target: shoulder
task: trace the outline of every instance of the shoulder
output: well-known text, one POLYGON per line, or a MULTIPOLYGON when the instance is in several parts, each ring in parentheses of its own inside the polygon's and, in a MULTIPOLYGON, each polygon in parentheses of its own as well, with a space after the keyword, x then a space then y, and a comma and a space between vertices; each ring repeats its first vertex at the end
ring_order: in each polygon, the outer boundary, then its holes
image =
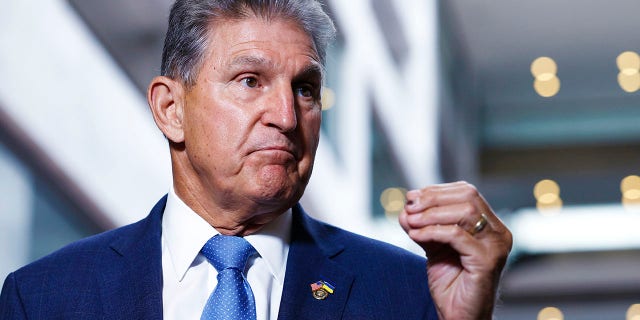
POLYGON ((328 245, 340 247, 342 251, 340 255, 345 255, 351 257, 375 257, 381 259, 381 263, 395 261, 399 261, 416 264, 422 266, 426 266, 426 259, 422 256, 420 256, 407 250, 393 245, 383 241, 377 240, 354 233, 321 221, 315 219, 303 213, 300 218, 304 227, 312 236, 319 245, 328 245))
POLYGON ((160 251, 161 219, 165 203, 163 198, 156 205, 148 216, 137 222, 92 236, 72 243, 15 271, 12 276, 18 285, 25 290, 42 290, 48 288, 53 288, 57 285, 72 285, 76 287, 83 287, 92 285, 103 280, 115 271, 126 270, 127 266, 121 257, 128 253, 133 257, 137 256, 141 257, 149 256, 156 251, 160 251))
POLYGON ((105 260, 113 259, 118 254, 109 246, 120 239, 131 237, 138 223, 129 225, 108 231, 74 242, 43 257, 21 268, 14 272, 14 277, 21 282, 29 282, 31 278, 35 281, 42 280, 41 276, 45 276, 55 279, 62 279, 64 274, 76 274, 91 270, 103 264, 105 260))
POLYGON ((164 198, 158 202, 149 215, 137 222, 76 241, 52 253, 25 266, 14 273, 18 279, 30 274, 63 272, 76 274, 86 272, 90 273, 92 269, 102 266, 109 267, 105 262, 112 260, 130 250, 138 250, 142 246, 144 250, 146 246, 155 246, 160 247, 161 219, 164 208, 164 198), (157 238, 158 244, 150 243, 157 238))
POLYGON ((389 281, 398 284, 398 279, 402 278, 409 282, 418 279, 426 280, 426 258, 388 243, 362 236, 315 219, 307 215, 300 207, 299 213, 294 216, 294 233, 297 238, 301 237, 300 232, 308 232, 311 241, 317 245, 326 255, 331 256, 333 260, 347 266, 350 270, 354 271, 361 277, 374 277, 381 281, 389 281))
MULTIPOLYGON (((352 318, 376 318, 437 319, 435 315, 435 308, 430 295, 428 283, 426 258, 388 243, 363 236, 314 219, 302 213, 298 218, 303 224, 294 226, 309 232, 310 241, 318 246, 330 259, 334 263, 340 265, 344 273, 353 275, 354 280, 349 291, 349 301, 344 312, 352 318), (404 308, 400 306, 413 305, 415 308, 404 308), (374 313, 377 317, 371 317, 374 313)), ((294 234, 301 232, 293 230, 294 234)))
MULTIPOLYGON (((5 280, 0 298, 0 310, 11 315, 11 318, 27 318, 27 314, 36 314, 44 309, 48 312, 66 312, 74 309, 81 300, 83 306, 90 306, 96 301, 89 297, 97 296, 101 275, 105 274, 105 268, 116 260, 117 254, 109 247, 109 243, 123 235, 127 234, 131 227, 127 226, 100 234, 72 243, 9 274, 5 280)), ((92 310, 98 310, 95 305, 92 310)))
POLYGON ((24 314, 36 317, 43 314, 56 318, 75 318, 79 313, 89 318, 103 318, 105 313, 144 311, 141 306, 155 298, 150 290, 154 289, 157 284, 161 284, 161 262, 160 226, 159 218, 153 214, 138 222, 93 236, 73 243, 17 270, 7 277, 0 295, 0 310, 16 315, 24 314), (103 309, 104 304, 113 303, 116 309, 103 309), (139 296, 145 299, 125 300, 128 296, 139 296), (117 291, 122 295, 112 295, 117 291))
POLYGON ((395 270, 394 277, 398 276, 397 266, 402 264, 403 268, 402 273, 414 277, 426 277, 426 258, 394 245, 367 237, 324 223, 323 224, 327 231, 327 235, 333 238, 331 240, 343 245, 343 251, 340 255, 336 257, 340 260, 348 260, 357 265, 361 264, 371 271, 376 272, 380 270, 395 270))

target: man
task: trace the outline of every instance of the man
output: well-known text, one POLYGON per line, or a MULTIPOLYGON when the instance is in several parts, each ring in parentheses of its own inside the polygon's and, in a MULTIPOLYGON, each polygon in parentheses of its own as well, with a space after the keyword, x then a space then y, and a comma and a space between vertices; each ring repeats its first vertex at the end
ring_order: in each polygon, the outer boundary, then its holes
POLYGON ((79 318, 188 319, 196 318, 255 319, 491 319, 499 278, 511 245, 511 235, 473 186, 463 182, 439 185, 411 191, 399 221, 409 236, 426 250, 428 260, 380 242, 361 237, 311 219, 297 203, 310 177, 319 136, 321 115, 320 98, 325 48, 334 31, 332 23, 315 0, 230 1, 178 0, 172 8, 163 56, 162 76, 152 79, 147 96, 155 122, 169 141, 174 186, 143 221, 74 243, 9 275, 2 290, 0 309, 3 319, 79 318), (218 268, 217 259, 227 258, 235 246, 243 247, 240 266, 218 268), (234 244, 215 247, 214 242, 228 238, 234 244))

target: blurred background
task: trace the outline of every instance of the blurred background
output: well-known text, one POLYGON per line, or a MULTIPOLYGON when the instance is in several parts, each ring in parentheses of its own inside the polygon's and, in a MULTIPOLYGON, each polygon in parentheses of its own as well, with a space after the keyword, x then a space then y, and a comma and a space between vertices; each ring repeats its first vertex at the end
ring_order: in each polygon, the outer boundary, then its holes
MULTIPOLYGON (((302 202, 311 214, 344 228, 420 252, 401 231, 395 219, 403 204, 406 190, 442 182, 465 180, 475 184, 514 233, 514 250, 505 273, 496 319, 640 319, 640 139, 640 38, 637 0, 540 0, 536 1, 418 0, 324 0, 325 5, 340 32, 328 55, 326 86, 323 92, 323 128, 314 174, 302 202)), ((141 219, 168 189, 171 181, 167 145, 147 110, 145 91, 150 79, 158 74, 170 0, 7 0, 0 12, 0 276, 79 238, 141 219)))

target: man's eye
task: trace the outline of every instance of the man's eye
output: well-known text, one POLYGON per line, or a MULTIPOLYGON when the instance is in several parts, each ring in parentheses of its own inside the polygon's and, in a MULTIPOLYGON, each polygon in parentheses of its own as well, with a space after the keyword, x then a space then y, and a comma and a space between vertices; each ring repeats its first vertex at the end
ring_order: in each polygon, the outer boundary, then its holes
POLYGON ((242 81, 247 87, 252 88, 256 88, 258 85, 258 81, 256 78, 252 77, 246 77, 248 78, 243 78, 242 81))
POLYGON ((296 89, 296 94, 300 96, 308 98, 313 96, 313 94, 312 90, 308 87, 299 87, 297 88, 296 89))

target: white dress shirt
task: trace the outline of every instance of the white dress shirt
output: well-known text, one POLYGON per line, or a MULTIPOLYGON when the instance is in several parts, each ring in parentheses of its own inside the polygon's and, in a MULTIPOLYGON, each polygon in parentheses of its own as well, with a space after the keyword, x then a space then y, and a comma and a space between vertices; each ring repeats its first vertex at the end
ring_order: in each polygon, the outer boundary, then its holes
MULTIPOLYGON (((171 188, 168 194, 166 206, 162 220, 162 234, 161 238, 162 252, 163 288, 163 309, 164 319, 199 319, 209 296, 217 286, 217 271, 199 251, 210 238, 219 233, 182 201, 171 188)), ((254 234, 244 237, 259 253, 247 261, 246 277, 252 289, 255 299, 257 320, 277 319, 283 288, 287 257, 288 253, 291 221, 291 210, 289 210, 254 234)))

